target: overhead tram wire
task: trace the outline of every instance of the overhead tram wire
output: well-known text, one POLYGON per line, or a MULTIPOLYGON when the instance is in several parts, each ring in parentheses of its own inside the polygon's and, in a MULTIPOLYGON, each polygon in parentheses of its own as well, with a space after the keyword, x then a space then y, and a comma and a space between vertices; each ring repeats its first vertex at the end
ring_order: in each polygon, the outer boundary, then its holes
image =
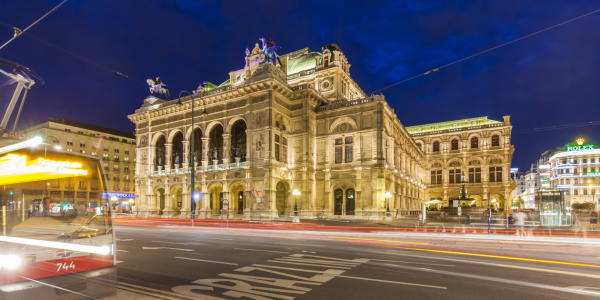
POLYGON ((429 75, 430 73, 439 71, 441 69, 471 58, 507 45, 527 38, 549 30, 566 24, 581 18, 591 15, 595 13, 600 12, 600 9, 599 9, 572 19, 564 22, 544 29, 536 32, 517 39, 511 41, 480 52, 445 65, 432 69, 428 71, 412 77, 393 84, 387 86, 371 92, 368 94, 372 94, 408 81, 422 76, 429 75))
POLYGON ((32 24, 23 30, 17 33, 16 31, 15 34, 13 37, 0 47, 0 50, 12 41, 32 27, 51 13, 68 1, 69 0, 65 0, 59 4, 47 13, 37 20, 32 24))
POLYGON ((564 129, 576 128, 589 126, 600 125, 600 121, 590 121, 592 122, 578 123, 561 125, 544 127, 526 129, 513 131, 512 134, 517 134, 530 133, 546 131, 564 129))
MULTIPOLYGON (((80 59, 102 69, 116 74, 129 79, 137 83, 141 84, 146 85, 146 83, 136 80, 132 78, 127 75, 120 72, 112 69, 82 56, 60 47, 49 42, 27 33, 26 36, 46 45, 54 48, 65 53, 80 59)), ((11 28, 11 26, 1 21, 0 20, 0 25, 7 26, 5 27, 11 28)))

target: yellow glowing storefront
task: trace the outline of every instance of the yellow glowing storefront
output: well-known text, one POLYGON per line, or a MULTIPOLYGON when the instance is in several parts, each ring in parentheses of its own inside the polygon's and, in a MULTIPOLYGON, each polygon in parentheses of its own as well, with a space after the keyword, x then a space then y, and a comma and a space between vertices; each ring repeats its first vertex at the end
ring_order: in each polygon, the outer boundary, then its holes
POLYGON ((20 215, 41 214, 47 216, 76 215, 104 214, 110 209, 107 201, 102 201, 102 194, 106 192, 100 160, 94 157, 72 153, 58 152, 48 148, 43 144, 31 145, 12 151, 0 151, 0 185, 2 189, 0 196, 2 206, 20 215))

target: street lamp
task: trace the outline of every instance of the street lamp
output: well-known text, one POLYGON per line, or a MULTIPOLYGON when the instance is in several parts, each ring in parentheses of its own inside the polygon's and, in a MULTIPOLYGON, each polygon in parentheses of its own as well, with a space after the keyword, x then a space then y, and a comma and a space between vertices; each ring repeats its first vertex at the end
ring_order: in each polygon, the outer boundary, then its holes
POLYGON ((301 194, 297 189, 295 190, 294 190, 292 194, 295 196, 295 200, 294 213, 295 216, 298 216, 297 201, 297 196, 301 194))
MULTIPOLYGON (((191 146, 190 150, 191 166, 191 195, 195 195, 195 173, 194 150, 194 102, 193 95, 187 91, 181 91, 178 98, 176 105, 183 105, 181 101, 181 94, 185 92, 190 96, 192 96, 192 101, 191 108, 192 106, 191 115, 191 146)), ((191 220, 193 220, 194 210, 195 208, 193 204, 194 202, 194 197, 191 197, 190 206, 191 214, 191 220)), ((208 115, 205 105, 204 101, 200 96, 200 100, 202 100, 204 110, 201 114, 202 117, 208 115)))
POLYGON ((383 196, 386 198, 387 206, 386 212, 388 216, 390 212, 389 207, 389 198, 393 197, 392 196, 390 192, 385 192, 387 193, 383 196))

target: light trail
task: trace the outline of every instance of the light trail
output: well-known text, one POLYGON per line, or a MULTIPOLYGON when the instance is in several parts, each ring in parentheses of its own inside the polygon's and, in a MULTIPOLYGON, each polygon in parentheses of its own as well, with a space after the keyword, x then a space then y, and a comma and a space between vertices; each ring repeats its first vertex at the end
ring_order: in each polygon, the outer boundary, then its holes
POLYGON ((387 240, 371 239, 360 238, 344 237, 328 236, 328 238, 341 239, 360 240, 365 241, 369 241, 388 242, 402 243, 419 244, 428 245, 429 243, 412 242, 404 241, 387 240))
POLYGON ((394 247, 400 249, 411 250, 432 252, 441 253, 462 255, 482 257, 491 258, 498 258, 503 259, 524 261, 537 262, 556 264, 568 265, 589 267, 600 268, 600 265, 583 264, 566 262, 555 261, 534 259, 515 257, 501 256, 495 255, 481 254, 464 252, 446 251, 442 250, 424 249, 413 248, 399 247, 394 247))

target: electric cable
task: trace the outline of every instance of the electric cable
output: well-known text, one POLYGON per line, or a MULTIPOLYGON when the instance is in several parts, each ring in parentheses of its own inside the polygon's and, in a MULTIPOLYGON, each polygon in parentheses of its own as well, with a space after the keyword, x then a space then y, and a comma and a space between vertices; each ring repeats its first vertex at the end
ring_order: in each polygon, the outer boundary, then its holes
POLYGON ((51 10, 36 21, 32 24, 23 30, 22 31, 18 29, 14 28, 13 29, 15 30, 15 34, 13 37, 0 47, 0 49, 1 49, 11 42, 11 41, 15 39, 43 19, 55 10, 61 6, 66 2, 69 0, 65 0, 59 4, 51 10))
POLYGON ((439 71, 441 69, 471 58, 493 50, 532 36, 546 31, 563 25, 584 17, 591 15, 595 13, 600 12, 600 9, 580 16, 564 22, 544 29, 536 32, 514 40, 508 42, 480 52, 461 59, 439 67, 432 69, 428 71, 412 77, 376 90, 368 94, 373 94, 380 91, 394 86, 405 82, 421 76, 429 75, 430 73, 439 71))

